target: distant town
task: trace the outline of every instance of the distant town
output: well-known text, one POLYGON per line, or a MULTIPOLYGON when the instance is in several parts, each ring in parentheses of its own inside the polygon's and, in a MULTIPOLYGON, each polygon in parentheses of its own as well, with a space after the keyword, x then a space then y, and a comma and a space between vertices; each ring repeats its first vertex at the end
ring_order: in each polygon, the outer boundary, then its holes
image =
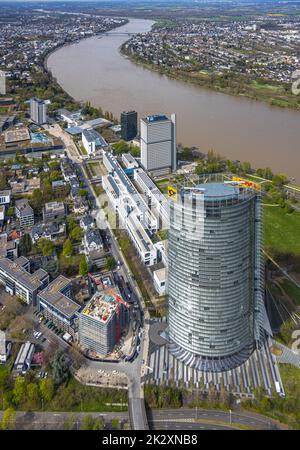
MULTIPOLYGON (((171 115, 161 111, 140 117, 130 106, 117 117, 110 112, 75 100, 62 89, 46 67, 47 56, 58 47, 85 37, 106 33, 126 23, 128 18, 112 17, 113 7, 107 15, 91 15, 90 7, 70 14, 69 7, 49 10, 21 5, 3 7, 0 23, 0 402, 3 406, 0 415, 1 429, 134 430, 184 429, 186 422, 190 429, 299 429, 300 334, 300 188, 288 174, 274 174, 270 168, 253 168, 248 161, 230 160, 211 150, 207 153, 177 143, 178 120, 175 110, 171 115)), ((225 23, 181 21, 162 17, 148 34, 136 34, 123 46, 123 51, 142 61, 171 70, 221 72, 261 77, 271 83, 289 83, 293 72, 299 67, 299 19, 262 16, 253 20, 225 23)))
POLYGON ((163 22, 149 33, 134 36, 130 41, 123 46, 123 51, 137 61, 151 66, 174 77, 185 78, 191 82, 231 93, 236 95, 241 94, 258 99, 266 100, 275 105, 282 106, 290 106, 299 108, 299 101, 290 94, 290 103, 283 96, 288 96, 294 72, 299 68, 300 16, 283 17, 270 14, 244 20, 206 20, 202 22, 185 21, 163 22))

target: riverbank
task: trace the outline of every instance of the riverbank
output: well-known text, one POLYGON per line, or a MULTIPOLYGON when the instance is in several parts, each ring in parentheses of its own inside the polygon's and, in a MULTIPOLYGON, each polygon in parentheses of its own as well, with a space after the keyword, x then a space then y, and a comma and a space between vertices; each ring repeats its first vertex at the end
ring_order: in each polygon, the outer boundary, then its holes
POLYGON ((266 103, 272 106, 300 111, 300 97, 293 94, 291 90, 291 86, 264 82, 263 80, 258 81, 235 74, 231 73, 220 75, 213 74, 206 71, 190 72, 186 72, 159 67, 156 65, 148 63, 140 58, 128 52, 125 47, 129 40, 120 47, 120 53, 131 61, 131 62, 141 66, 146 69, 165 75, 170 78, 204 88, 210 89, 217 92, 237 97, 244 97, 256 101, 266 103))

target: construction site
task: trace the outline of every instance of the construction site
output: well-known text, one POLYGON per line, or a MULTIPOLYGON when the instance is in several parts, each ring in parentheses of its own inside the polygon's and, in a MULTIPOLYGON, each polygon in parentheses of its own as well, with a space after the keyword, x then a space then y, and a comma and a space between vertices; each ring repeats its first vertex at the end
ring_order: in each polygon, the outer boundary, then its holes
POLYGON ((79 341, 82 348, 89 356, 95 358, 105 356, 114 352, 116 357, 121 356, 118 354, 120 349, 117 345, 120 341, 121 335, 126 331, 129 320, 129 305, 122 297, 118 288, 113 283, 109 276, 101 278, 95 278, 90 273, 89 276, 92 280, 97 285, 97 289, 91 299, 80 314, 79 321, 79 341))

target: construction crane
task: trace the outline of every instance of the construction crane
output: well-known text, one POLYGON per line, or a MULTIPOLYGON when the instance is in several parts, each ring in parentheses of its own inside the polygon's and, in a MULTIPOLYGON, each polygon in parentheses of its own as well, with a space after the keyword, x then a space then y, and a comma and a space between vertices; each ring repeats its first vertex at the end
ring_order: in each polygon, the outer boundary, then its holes
POLYGON ((106 293, 110 295, 115 299, 116 303, 116 313, 117 317, 116 330, 116 341, 118 342, 120 338, 121 331, 120 330, 120 304, 122 304, 127 308, 125 309, 129 309, 129 305, 121 296, 117 294, 115 288, 112 288, 106 285, 99 280, 98 280, 90 273, 88 273, 88 275, 98 286, 100 285, 106 292, 106 293))
POLYGON ((118 295, 114 289, 110 288, 106 291, 108 292, 115 298, 116 302, 116 313, 117 317, 116 326, 116 342, 118 342, 120 338, 121 333, 120 326, 120 304, 122 304, 127 308, 125 309, 129 309, 129 305, 122 297, 118 295))

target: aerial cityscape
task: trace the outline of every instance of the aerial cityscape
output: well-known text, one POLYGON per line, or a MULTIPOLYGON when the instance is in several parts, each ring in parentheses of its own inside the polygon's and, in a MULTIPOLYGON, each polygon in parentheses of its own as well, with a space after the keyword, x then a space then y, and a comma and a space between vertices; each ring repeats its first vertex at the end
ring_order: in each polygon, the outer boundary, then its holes
POLYGON ((247 1, 138 0, 0 1, 0 430, 93 430, 110 437, 101 443, 135 446, 135 431, 166 431, 170 439, 197 436, 203 430, 300 430, 300 129, 300 1, 255 0, 247 1))

